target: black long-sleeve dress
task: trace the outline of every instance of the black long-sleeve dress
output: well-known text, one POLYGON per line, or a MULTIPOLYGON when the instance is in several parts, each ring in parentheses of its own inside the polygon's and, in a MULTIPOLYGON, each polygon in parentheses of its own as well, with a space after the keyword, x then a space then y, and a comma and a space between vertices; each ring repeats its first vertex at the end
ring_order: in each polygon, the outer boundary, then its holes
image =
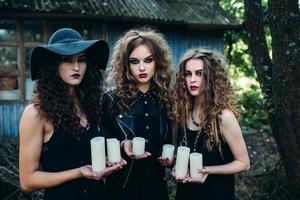
POLYGON ((125 113, 116 109, 118 101, 113 91, 112 92, 105 94, 103 99, 104 119, 105 124, 109 137, 114 137, 120 140, 131 139, 138 136, 146 139, 145 150, 150 152, 152 155, 144 159, 134 161, 123 153, 123 157, 127 160, 128 164, 126 165, 125 169, 108 177, 107 182, 110 193, 113 199, 132 200, 168 200, 168 191, 164 173, 165 171, 164 167, 156 160, 161 154, 163 143, 171 143, 170 132, 171 134, 170 122, 167 118, 165 113, 159 102, 158 97, 155 91, 151 90, 146 93, 139 92, 130 111, 125 113))
MULTIPOLYGON (((208 176, 204 184, 186 183, 185 184, 179 183, 177 185, 177 189, 176 200, 234 200, 234 175, 208 175, 208 176)), ((204 134, 200 134, 195 144, 195 141, 198 131, 186 129, 186 133, 187 145, 190 148, 191 152, 195 152, 202 153, 203 159, 203 166, 223 165, 232 161, 233 157, 228 145, 222 141, 222 151, 223 157, 217 148, 215 148, 211 151, 208 150, 206 146, 204 134)), ((177 139, 178 145, 183 140, 184 134, 183 129, 179 129, 179 133, 177 139)))

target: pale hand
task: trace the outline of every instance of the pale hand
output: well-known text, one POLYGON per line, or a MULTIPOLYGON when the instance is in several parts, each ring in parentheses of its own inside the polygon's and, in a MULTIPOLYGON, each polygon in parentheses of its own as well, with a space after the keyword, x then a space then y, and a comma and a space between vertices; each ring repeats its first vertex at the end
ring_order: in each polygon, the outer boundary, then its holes
POLYGON ((104 177, 110 174, 114 171, 118 170, 120 168, 120 164, 117 164, 110 167, 105 168, 105 169, 100 172, 94 172, 91 165, 86 165, 79 168, 80 174, 83 175, 81 176, 89 179, 100 180, 104 178, 104 177))
POLYGON ((157 159, 160 163, 161 165, 166 166, 171 166, 173 164, 174 160, 174 158, 172 161, 167 158, 166 159, 162 159, 162 157, 158 157, 157 159))
POLYGON ((189 177, 188 180, 189 183, 203 184, 206 180, 209 174, 210 174, 210 170, 207 166, 207 168, 200 169, 199 168, 198 173, 200 173, 203 175, 199 178, 195 178, 189 177))
POLYGON ((122 169, 123 166, 127 164, 126 159, 125 161, 122 157, 120 162, 118 162, 112 163, 108 161, 107 160, 106 165, 110 167, 111 166, 117 165, 118 169, 122 169))
POLYGON ((171 176, 173 176, 174 177, 176 182, 181 183, 187 183, 188 181, 189 176, 187 175, 186 177, 182 178, 177 178, 176 175, 175 171, 175 167, 174 167, 171 172, 171 176))
POLYGON ((141 159, 151 156, 151 153, 146 151, 145 151, 143 155, 135 156, 132 151, 132 140, 125 140, 124 143, 124 150, 127 155, 128 156, 134 159, 141 159))

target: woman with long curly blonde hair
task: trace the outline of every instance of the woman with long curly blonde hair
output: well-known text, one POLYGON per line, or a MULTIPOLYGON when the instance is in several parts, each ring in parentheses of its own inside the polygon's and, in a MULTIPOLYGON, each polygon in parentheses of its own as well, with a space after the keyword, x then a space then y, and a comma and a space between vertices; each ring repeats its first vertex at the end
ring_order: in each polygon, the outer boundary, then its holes
POLYGON ((114 47, 112 59, 112 73, 110 78, 114 80, 115 90, 107 92, 103 97, 102 105, 104 112, 104 120, 107 131, 107 134, 122 141, 121 146, 125 153, 129 164, 123 171, 107 180, 108 185, 115 199, 122 199, 135 200, 160 199, 164 200, 168 199, 168 194, 166 182, 164 178, 164 166, 172 164, 168 161, 159 159, 163 143, 171 143, 171 119, 174 119, 173 108, 173 100, 171 86, 173 73, 171 66, 171 55, 167 43, 162 34, 148 28, 146 29, 131 30, 124 34, 116 43, 114 47), (146 152, 140 157, 133 156, 132 147, 132 139, 135 137, 142 137, 146 139, 146 152))
POLYGON ((233 174, 250 169, 250 164, 246 147, 237 119, 239 118, 239 113, 236 107, 232 87, 231 87, 226 68, 226 59, 220 54, 216 52, 200 49, 194 49, 186 52, 182 58, 179 67, 176 84, 176 102, 177 118, 179 126, 178 130, 177 141, 178 145, 190 147, 191 152, 197 152, 202 154, 204 168, 199 171, 201 178, 197 178, 188 177, 178 180, 177 195, 177 200, 186 199, 199 199, 200 197, 204 199, 221 199, 225 200, 234 199, 234 178, 233 174))

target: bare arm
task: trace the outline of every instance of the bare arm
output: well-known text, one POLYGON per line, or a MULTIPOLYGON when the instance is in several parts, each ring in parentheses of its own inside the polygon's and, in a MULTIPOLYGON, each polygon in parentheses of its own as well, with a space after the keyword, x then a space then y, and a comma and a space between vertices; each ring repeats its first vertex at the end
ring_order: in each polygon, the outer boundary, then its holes
POLYGON ((231 151, 233 155, 233 161, 225 165, 211 166, 206 167, 203 171, 204 173, 206 172, 209 174, 233 174, 248 170, 250 167, 250 163, 247 150, 242 134, 240 127, 234 115, 231 111, 227 110, 223 110, 221 117, 220 129, 222 133, 227 144, 228 144, 231 151))
POLYGON ((107 175, 117 168, 117 166, 115 166, 108 168, 102 172, 98 173, 93 173, 89 166, 85 166, 78 168, 72 169, 65 171, 52 173, 46 172, 41 171, 39 163, 43 141, 45 128, 45 123, 43 119, 39 116, 37 111, 33 105, 28 105, 25 109, 20 122, 20 151, 19 155, 20 177, 20 181, 22 189, 27 192, 34 190, 47 188, 59 185, 65 182, 82 177, 84 177, 97 180, 101 179, 103 175, 107 175))

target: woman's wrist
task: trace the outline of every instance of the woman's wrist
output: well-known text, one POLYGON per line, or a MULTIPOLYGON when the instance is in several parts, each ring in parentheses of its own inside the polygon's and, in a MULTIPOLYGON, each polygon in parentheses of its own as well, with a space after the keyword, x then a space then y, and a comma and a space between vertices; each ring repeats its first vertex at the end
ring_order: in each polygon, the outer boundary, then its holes
POLYGON ((127 139, 123 139, 125 140, 121 141, 120 146, 122 150, 124 147, 125 142, 130 141, 127 139))
POLYGON ((84 177, 82 170, 82 167, 78 167, 80 168, 76 168, 75 171, 75 176, 76 178, 80 178, 84 177))

